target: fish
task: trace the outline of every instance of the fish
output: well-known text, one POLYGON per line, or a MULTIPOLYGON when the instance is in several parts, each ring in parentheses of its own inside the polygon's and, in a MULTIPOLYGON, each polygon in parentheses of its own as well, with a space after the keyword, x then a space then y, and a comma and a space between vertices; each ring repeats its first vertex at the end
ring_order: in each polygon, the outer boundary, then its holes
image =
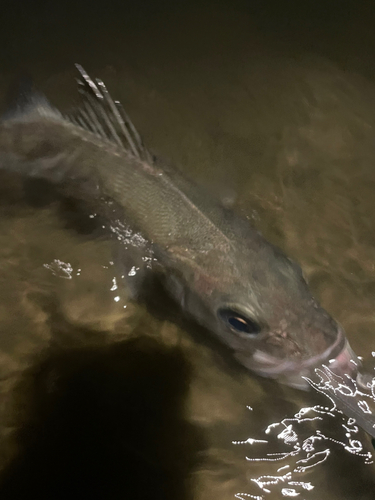
POLYGON ((300 266, 270 242, 243 216, 223 205, 185 175, 183 171, 162 161, 146 148, 140 135, 120 102, 113 99, 103 81, 91 78, 81 65, 76 65, 79 75, 77 79, 80 103, 71 113, 63 114, 52 105, 43 94, 32 88, 23 88, 21 98, 3 114, 0 124, 0 168, 31 178, 43 179, 83 202, 106 222, 106 228, 117 238, 120 258, 128 272, 132 297, 136 300, 150 272, 158 279, 186 315, 191 317, 226 346, 233 357, 246 369, 261 376, 275 379, 296 388, 309 389, 305 379, 319 365, 330 362, 330 369, 339 375, 356 372, 358 359, 352 350, 344 331, 312 295, 300 266))

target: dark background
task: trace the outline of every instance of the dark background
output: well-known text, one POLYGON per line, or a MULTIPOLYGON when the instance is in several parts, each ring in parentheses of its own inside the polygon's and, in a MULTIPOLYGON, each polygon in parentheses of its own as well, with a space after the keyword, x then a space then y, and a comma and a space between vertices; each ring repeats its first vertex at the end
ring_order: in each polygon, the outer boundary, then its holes
POLYGON ((105 53, 109 64, 113 64, 118 58, 136 58, 139 54, 148 53, 150 58, 156 59, 165 57, 166 53, 180 59, 199 56, 209 48, 216 45, 225 51, 226 44, 232 45, 237 43, 241 51, 241 40, 237 39, 236 21, 248 26, 249 39, 265 39, 277 50, 282 50, 285 44, 295 51, 306 50, 326 56, 338 62, 344 67, 355 69, 369 76, 374 74, 373 58, 375 46, 374 24, 375 20, 375 5, 371 0, 335 0, 317 1, 313 0, 261 1, 192 1, 142 0, 133 2, 116 0, 106 2, 78 1, 42 1, 24 2, 20 0, 4 0, 2 4, 2 24, 0 34, 1 68, 13 70, 19 66, 33 68, 35 64, 47 64, 52 72, 55 67, 82 59, 94 61, 105 53))

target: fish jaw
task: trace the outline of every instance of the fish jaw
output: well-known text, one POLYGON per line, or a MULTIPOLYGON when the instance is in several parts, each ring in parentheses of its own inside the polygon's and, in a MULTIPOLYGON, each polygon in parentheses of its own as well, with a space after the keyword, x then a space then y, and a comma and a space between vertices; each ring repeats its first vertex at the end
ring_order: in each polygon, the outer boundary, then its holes
POLYGON ((310 390, 310 385, 306 379, 314 375, 315 370, 325 364, 333 372, 337 375, 341 376, 348 375, 355 378, 357 372, 360 365, 360 361, 351 348, 349 343, 342 329, 339 327, 337 338, 333 344, 320 354, 301 361, 297 361, 273 357, 264 352, 259 350, 254 352, 251 356, 245 356, 240 353, 236 353, 236 358, 243 365, 255 373, 263 377, 277 379, 282 383, 295 388, 305 390, 310 390))
POLYGON ((327 366, 333 373, 342 377, 348 375, 353 378, 355 378, 362 363, 351 348, 349 343, 347 339, 345 339, 345 343, 343 349, 338 352, 336 356, 329 359, 327 366))

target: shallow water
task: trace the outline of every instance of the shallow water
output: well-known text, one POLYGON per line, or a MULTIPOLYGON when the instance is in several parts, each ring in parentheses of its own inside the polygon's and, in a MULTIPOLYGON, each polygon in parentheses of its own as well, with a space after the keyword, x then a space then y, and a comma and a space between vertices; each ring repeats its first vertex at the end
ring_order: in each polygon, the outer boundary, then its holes
MULTIPOLYGON (((59 200, 46 184, 24 185, 21 179, 1 174, 0 185, 0 331, 1 451, 4 473, 2 498, 21 498, 34 489, 42 499, 89 494, 94 498, 121 498, 130 490, 133 498, 192 498, 200 500, 238 498, 370 499, 374 497, 375 471, 369 454, 374 449, 363 431, 347 430, 348 421, 314 393, 301 393, 249 375, 229 361, 220 347, 203 338, 193 325, 178 326, 179 311, 163 311, 156 315, 129 301, 112 261, 111 246, 88 216, 78 214, 76 205, 59 200), (289 453, 298 442, 301 450, 277 463, 269 459, 273 453, 289 453), (312 408, 303 417, 320 418, 301 423, 295 415, 303 408, 312 408), (153 487, 147 487, 146 478, 152 478, 153 487)), ((3 67, 0 78, 2 94, 16 71, 25 66, 54 103, 66 110, 75 99, 74 62, 82 63, 90 73, 103 79, 116 99, 121 100, 148 144, 158 155, 171 161, 250 218, 263 233, 301 263, 313 289, 326 309, 343 325, 355 352, 367 358, 375 348, 373 306, 375 302, 374 160, 375 93, 371 4, 354 8, 348 3, 338 13, 335 2, 307 13, 292 3, 284 11, 275 5, 249 9, 242 3, 171 7, 166 2, 105 6, 40 3, 32 12, 15 2, 1 34, 3 67)))

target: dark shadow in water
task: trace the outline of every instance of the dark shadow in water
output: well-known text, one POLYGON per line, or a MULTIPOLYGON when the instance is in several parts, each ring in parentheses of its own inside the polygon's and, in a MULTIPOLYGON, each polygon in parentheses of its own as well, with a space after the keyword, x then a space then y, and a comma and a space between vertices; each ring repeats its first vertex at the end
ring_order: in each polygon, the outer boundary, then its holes
MULTIPOLYGON (((189 499, 191 495, 189 476, 196 464, 198 451, 203 448, 203 441, 196 428, 187 422, 184 416, 184 403, 190 380, 189 367, 179 349, 166 347, 146 336, 139 336, 131 340, 113 345, 58 349, 23 376, 16 393, 21 405, 28 402, 28 422, 18 433, 20 455, 4 473, 0 490, 1 499, 23 499, 27 498, 50 499, 82 498, 99 499, 189 499)), ((71 328, 69 332, 64 324, 59 344, 75 343, 74 338, 83 340, 91 335, 89 330, 71 328)), ((94 340, 102 335, 91 332, 94 340)))
POLYGON ((61 189, 42 179, 23 179, 24 196, 24 200, 31 206, 35 208, 42 208, 54 203, 57 207, 62 223, 66 229, 75 231, 82 236, 89 235, 94 238, 103 237, 108 238, 108 230, 103 230, 103 225, 107 222, 98 217, 90 218, 91 214, 96 211, 94 206, 91 208, 87 202, 85 203, 73 197, 67 196, 61 193, 61 189))
POLYGON ((108 231, 103 230, 104 221, 98 217, 90 218, 90 215, 95 211, 94 207, 90 207, 89 204, 64 194, 61 189, 42 179, 27 178, 18 174, 5 171, 0 171, 0 204, 2 217, 9 215, 18 215, 24 210, 43 208, 54 206, 60 218, 62 226, 83 236, 90 235, 91 238, 100 238, 104 237, 108 239, 108 231))

